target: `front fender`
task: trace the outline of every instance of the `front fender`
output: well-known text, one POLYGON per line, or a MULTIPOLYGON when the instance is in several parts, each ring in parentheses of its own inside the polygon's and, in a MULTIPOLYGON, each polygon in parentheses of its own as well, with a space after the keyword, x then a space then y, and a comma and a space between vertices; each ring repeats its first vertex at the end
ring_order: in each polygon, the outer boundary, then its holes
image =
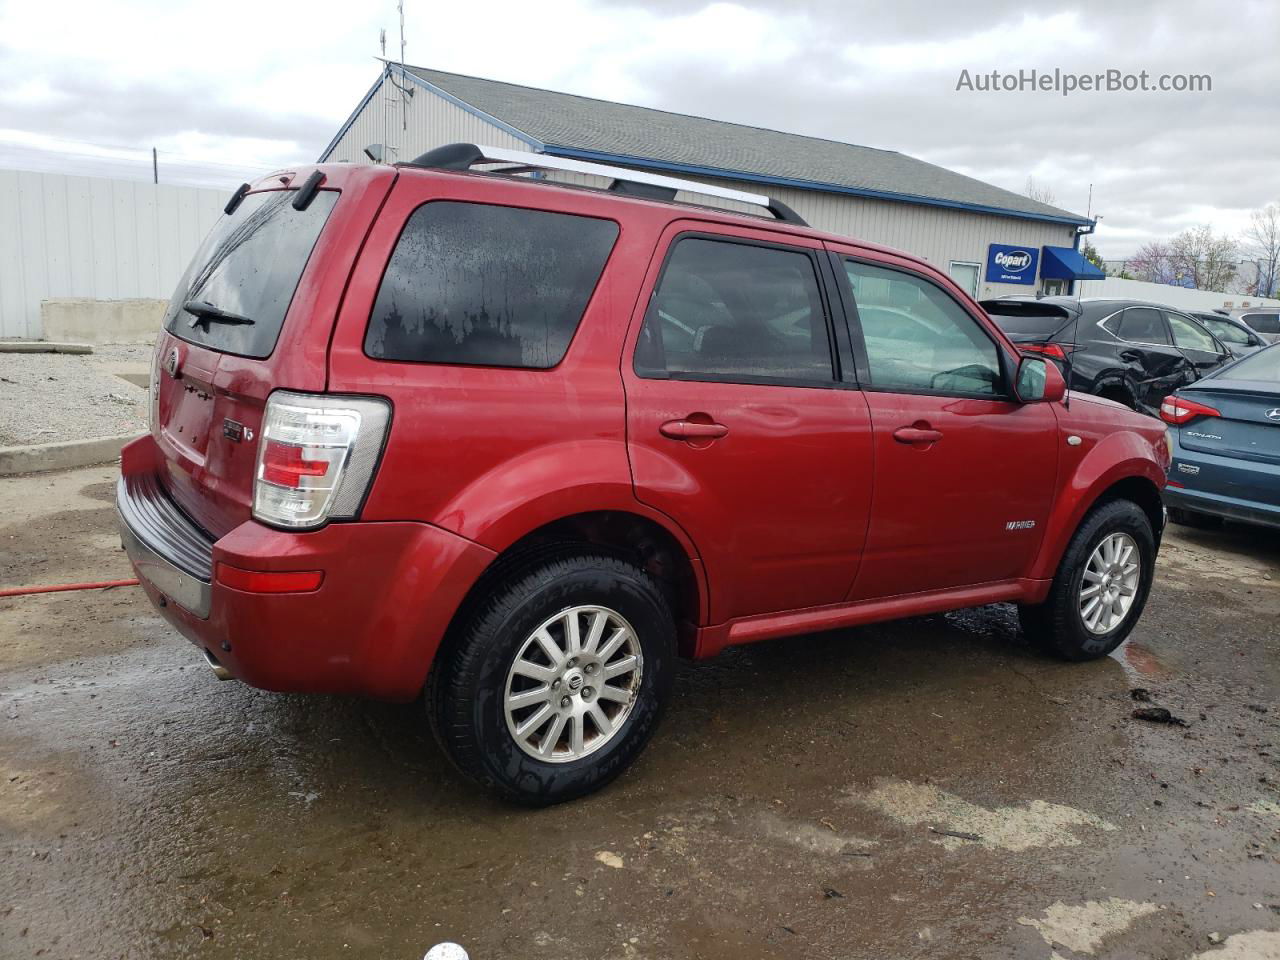
POLYGON ((1049 518, 1044 537, 1030 576, 1035 579, 1049 580, 1054 576, 1068 543, 1087 513, 1110 488, 1123 481, 1135 478, 1150 481, 1157 493, 1164 488, 1166 478, 1150 442, 1134 431, 1120 431, 1107 435, 1090 447, 1073 468, 1063 465, 1071 471, 1059 488, 1059 494, 1049 518))

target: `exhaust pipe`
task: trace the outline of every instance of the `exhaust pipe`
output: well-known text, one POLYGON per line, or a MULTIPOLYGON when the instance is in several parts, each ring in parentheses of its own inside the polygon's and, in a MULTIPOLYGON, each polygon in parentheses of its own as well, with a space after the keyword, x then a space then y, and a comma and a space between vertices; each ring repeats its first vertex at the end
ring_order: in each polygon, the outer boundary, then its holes
POLYGON ((208 649, 201 648, 207 663, 216 678, 221 681, 226 681, 235 679, 230 671, 220 663, 208 649))

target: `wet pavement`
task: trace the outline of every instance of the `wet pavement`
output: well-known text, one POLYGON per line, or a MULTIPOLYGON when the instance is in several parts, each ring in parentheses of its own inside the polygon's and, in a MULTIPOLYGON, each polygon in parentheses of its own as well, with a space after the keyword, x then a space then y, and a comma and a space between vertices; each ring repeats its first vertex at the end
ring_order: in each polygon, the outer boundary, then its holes
MULTIPOLYGON (((214 680, 192 649, 156 618, 136 589, 0 600, 0 957, 417 958, 435 941, 456 939, 478 960, 505 958, 1122 958, 1280 958, 1280 536, 1239 527, 1216 532, 1172 530, 1147 611, 1132 640, 1111 658, 1078 666, 1043 658, 1023 644, 1008 606, 754 645, 684 669, 659 734, 633 769, 600 795, 544 811, 517 810, 476 791, 449 768, 416 708, 336 698, 273 695, 214 680), (1130 716, 1135 706, 1164 706, 1188 725, 1145 723, 1130 716)), ((128 576, 112 537, 109 467, 0 482, 0 586, 128 576)))

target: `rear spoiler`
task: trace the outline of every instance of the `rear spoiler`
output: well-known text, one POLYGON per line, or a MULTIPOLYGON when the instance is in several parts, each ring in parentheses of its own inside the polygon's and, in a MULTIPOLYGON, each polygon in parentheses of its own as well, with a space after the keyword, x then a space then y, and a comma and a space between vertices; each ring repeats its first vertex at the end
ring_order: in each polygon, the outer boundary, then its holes
POLYGON ((1072 319, 1073 313, 1065 307, 1059 304, 1035 300, 1026 300, 1014 298, 998 298, 980 301, 979 305, 989 314, 1024 317, 1056 317, 1066 320, 1072 319))

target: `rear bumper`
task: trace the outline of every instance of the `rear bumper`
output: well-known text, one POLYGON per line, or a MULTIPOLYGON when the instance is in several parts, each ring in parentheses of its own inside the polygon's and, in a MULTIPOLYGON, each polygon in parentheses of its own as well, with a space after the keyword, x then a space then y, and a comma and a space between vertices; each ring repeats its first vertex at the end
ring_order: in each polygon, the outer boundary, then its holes
POLYGON ((1171 482, 1164 492, 1167 506, 1245 522, 1280 527, 1280 465, 1223 456, 1185 448, 1174 431, 1173 460, 1169 476, 1171 482), (1268 502, 1255 499, 1260 492, 1272 491, 1268 502))
POLYGON ((1280 528, 1280 508, 1254 502, 1221 495, 1199 492, 1186 488, 1169 487, 1165 491, 1166 506, 1235 520, 1280 528))
POLYGON ((122 540, 147 595, 165 619, 236 678, 254 686, 277 691, 359 694, 394 700, 412 699, 420 692, 441 639, 465 594, 494 556, 491 551, 437 527, 415 522, 333 524, 308 534, 278 531, 248 520, 215 542, 195 526, 168 499, 155 477, 156 463, 150 436, 126 447, 116 496, 122 540), (216 574, 219 563, 255 572, 323 571, 319 588, 297 593, 252 593, 220 583, 216 574))

